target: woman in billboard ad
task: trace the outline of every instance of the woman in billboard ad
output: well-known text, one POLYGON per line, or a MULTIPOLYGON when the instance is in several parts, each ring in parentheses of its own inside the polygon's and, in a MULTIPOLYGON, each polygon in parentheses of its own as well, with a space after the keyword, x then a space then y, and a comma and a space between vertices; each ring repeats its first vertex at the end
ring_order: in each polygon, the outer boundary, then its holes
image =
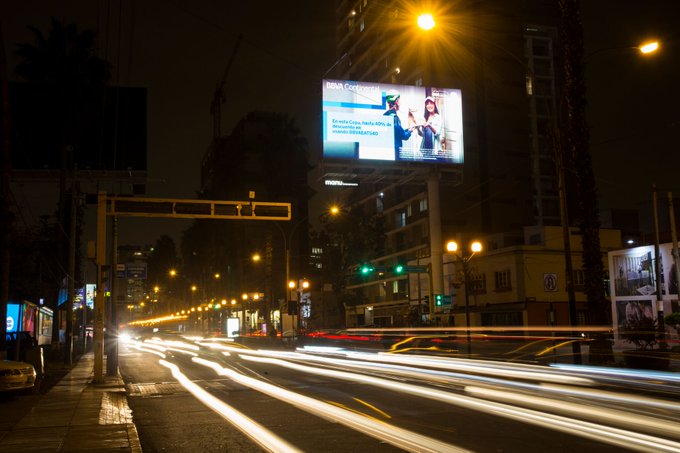
POLYGON ((424 157, 435 158, 439 156, 442 150, 442 144, 441 140, 443 129, 443 121, 436 104, 435 99, 431 96, 427 96, 425 100, 424 115, 425 124, 419 125, 417 131, 422 138, 420 150, 424 157))

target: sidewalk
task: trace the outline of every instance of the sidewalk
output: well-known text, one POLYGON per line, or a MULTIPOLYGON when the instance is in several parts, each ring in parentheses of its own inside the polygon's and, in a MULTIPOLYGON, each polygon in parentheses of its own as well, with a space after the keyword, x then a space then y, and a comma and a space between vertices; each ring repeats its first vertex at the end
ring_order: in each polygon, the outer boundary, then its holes
POLYGON ((44 395, 40 397, 30 411, 6 432, 0 432, 0 452, 112 452, 141 452, 141 446, 127 401, 124 383, 120 377, 106 377, 104 384, 93 384, 94 357, 91 352, 82 356, 67 375, 44 395))

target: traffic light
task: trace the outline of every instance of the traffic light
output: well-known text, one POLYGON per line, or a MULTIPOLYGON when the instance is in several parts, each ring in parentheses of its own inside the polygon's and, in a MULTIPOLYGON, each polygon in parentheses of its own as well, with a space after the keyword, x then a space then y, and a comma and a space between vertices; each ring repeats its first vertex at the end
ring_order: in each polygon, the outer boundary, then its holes
POLYGON ((365 276, 373 272, 375 269, 374 267, 368 264, 363 264, 359 269, 360 273, 365 276))
POLYGON ((438 306, 442 306, 443 304, 443 295, 439 294, 436 294, 435 297, 435 305, 438 306))
POLYGON ((394 270, 393 268, 395 274, 400 275, 404 273, 405 269, 404 265, 398 264, 394 266, 394 270))

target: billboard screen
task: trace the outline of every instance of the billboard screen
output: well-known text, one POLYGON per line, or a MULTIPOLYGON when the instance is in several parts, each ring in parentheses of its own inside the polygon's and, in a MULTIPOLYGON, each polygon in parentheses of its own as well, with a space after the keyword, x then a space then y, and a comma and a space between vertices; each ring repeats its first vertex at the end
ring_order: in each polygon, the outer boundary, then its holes
POLYGON ((323 80, 322 92, 323 132, 323 158, 394 161, 429 162, 463 164, 463 127, 461 90, 455 89, 334 80, 323 80))

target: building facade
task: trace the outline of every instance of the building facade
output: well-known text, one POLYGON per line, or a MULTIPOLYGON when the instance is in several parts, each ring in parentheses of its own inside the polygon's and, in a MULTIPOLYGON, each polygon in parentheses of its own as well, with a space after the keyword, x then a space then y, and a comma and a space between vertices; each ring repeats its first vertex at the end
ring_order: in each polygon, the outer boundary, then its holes
MULTIPOLYGON (((463 250, 459 256, 449 253, 444 254, 443 262, 445 283, 440 305, 433 303, 437 325, 466 326, 468 312, 471 326, 546 326, 569 325, 569 311, 564 260, 564 246, 561 227, 534 227, 525 227, 523 244, 490 250, 484 248, 487 241, 482 240, 482 251, 469 259, 464 267, 461 258, 470 258, 470 252, 463 250), (465 271, 467 271, 469 292, 466 296, 465 271)), ((422 325, 427 309, 418 302, 432 297, 428 272, 406 272, 407 281, 401 293, 408 303, 400 304, 378 298, 356 306, 347 311, 348 326, 422 325)), ((588 310, 584 288, 584 271, 578 263, 573 270, 578 324, 588 324, 588 310)), ((622 245, 620 230, 601 229, 600 236, 604 258, 622 245)), ((571 228, 572 262, 581 263, 582 256, 581 239, 576 228, 571 228)), ((395 280, 388 271, 382 276, 375 277, 383 287, 396 289, 395 280)), ((427 267, 430 263, 428 258, 408 264, 407 269, 427 267)))
MULTIPOLYGON (((364 212, 382 216, 384 221, 384 252, 367 260, 377 268, 389 269, 397 263, 431 263, 433 293, 448 294, 446 268, 437 264, 443 257, 443 244, 448 238, 463 241, 476 237, 487 237, 487 251, 504 250, 524 243, 524 227, 530 225, 558 225, 560 221, 559 198, 552 142, 555 130, 559 80, 557 56, 557 2, 495 1, 443 6, 433 13, 437 26, 428 32, 416 29, 414 19, 418 12, 407 9, 399 2, 387 1, 356 0, 336 2, 337 60, 330 75, 335 79, 456 88, 462 91, 465 141, 463 165, 415 164, 398 162, 370 162, 322 160, 313 177, 322 193, 349 206, 361 205, 364 212), (350 185, 322 186, 326 180, 340 178, 350 185)), ((381 325, 406 325, 426 311, 428 292, 412 290, 408 275, 385 273, 382 277, 350 275, 346 290, 355 296, 346 306, 350 324, 381 325), (353 306, 373 306, 376 312, 356 314, 353 306)))

